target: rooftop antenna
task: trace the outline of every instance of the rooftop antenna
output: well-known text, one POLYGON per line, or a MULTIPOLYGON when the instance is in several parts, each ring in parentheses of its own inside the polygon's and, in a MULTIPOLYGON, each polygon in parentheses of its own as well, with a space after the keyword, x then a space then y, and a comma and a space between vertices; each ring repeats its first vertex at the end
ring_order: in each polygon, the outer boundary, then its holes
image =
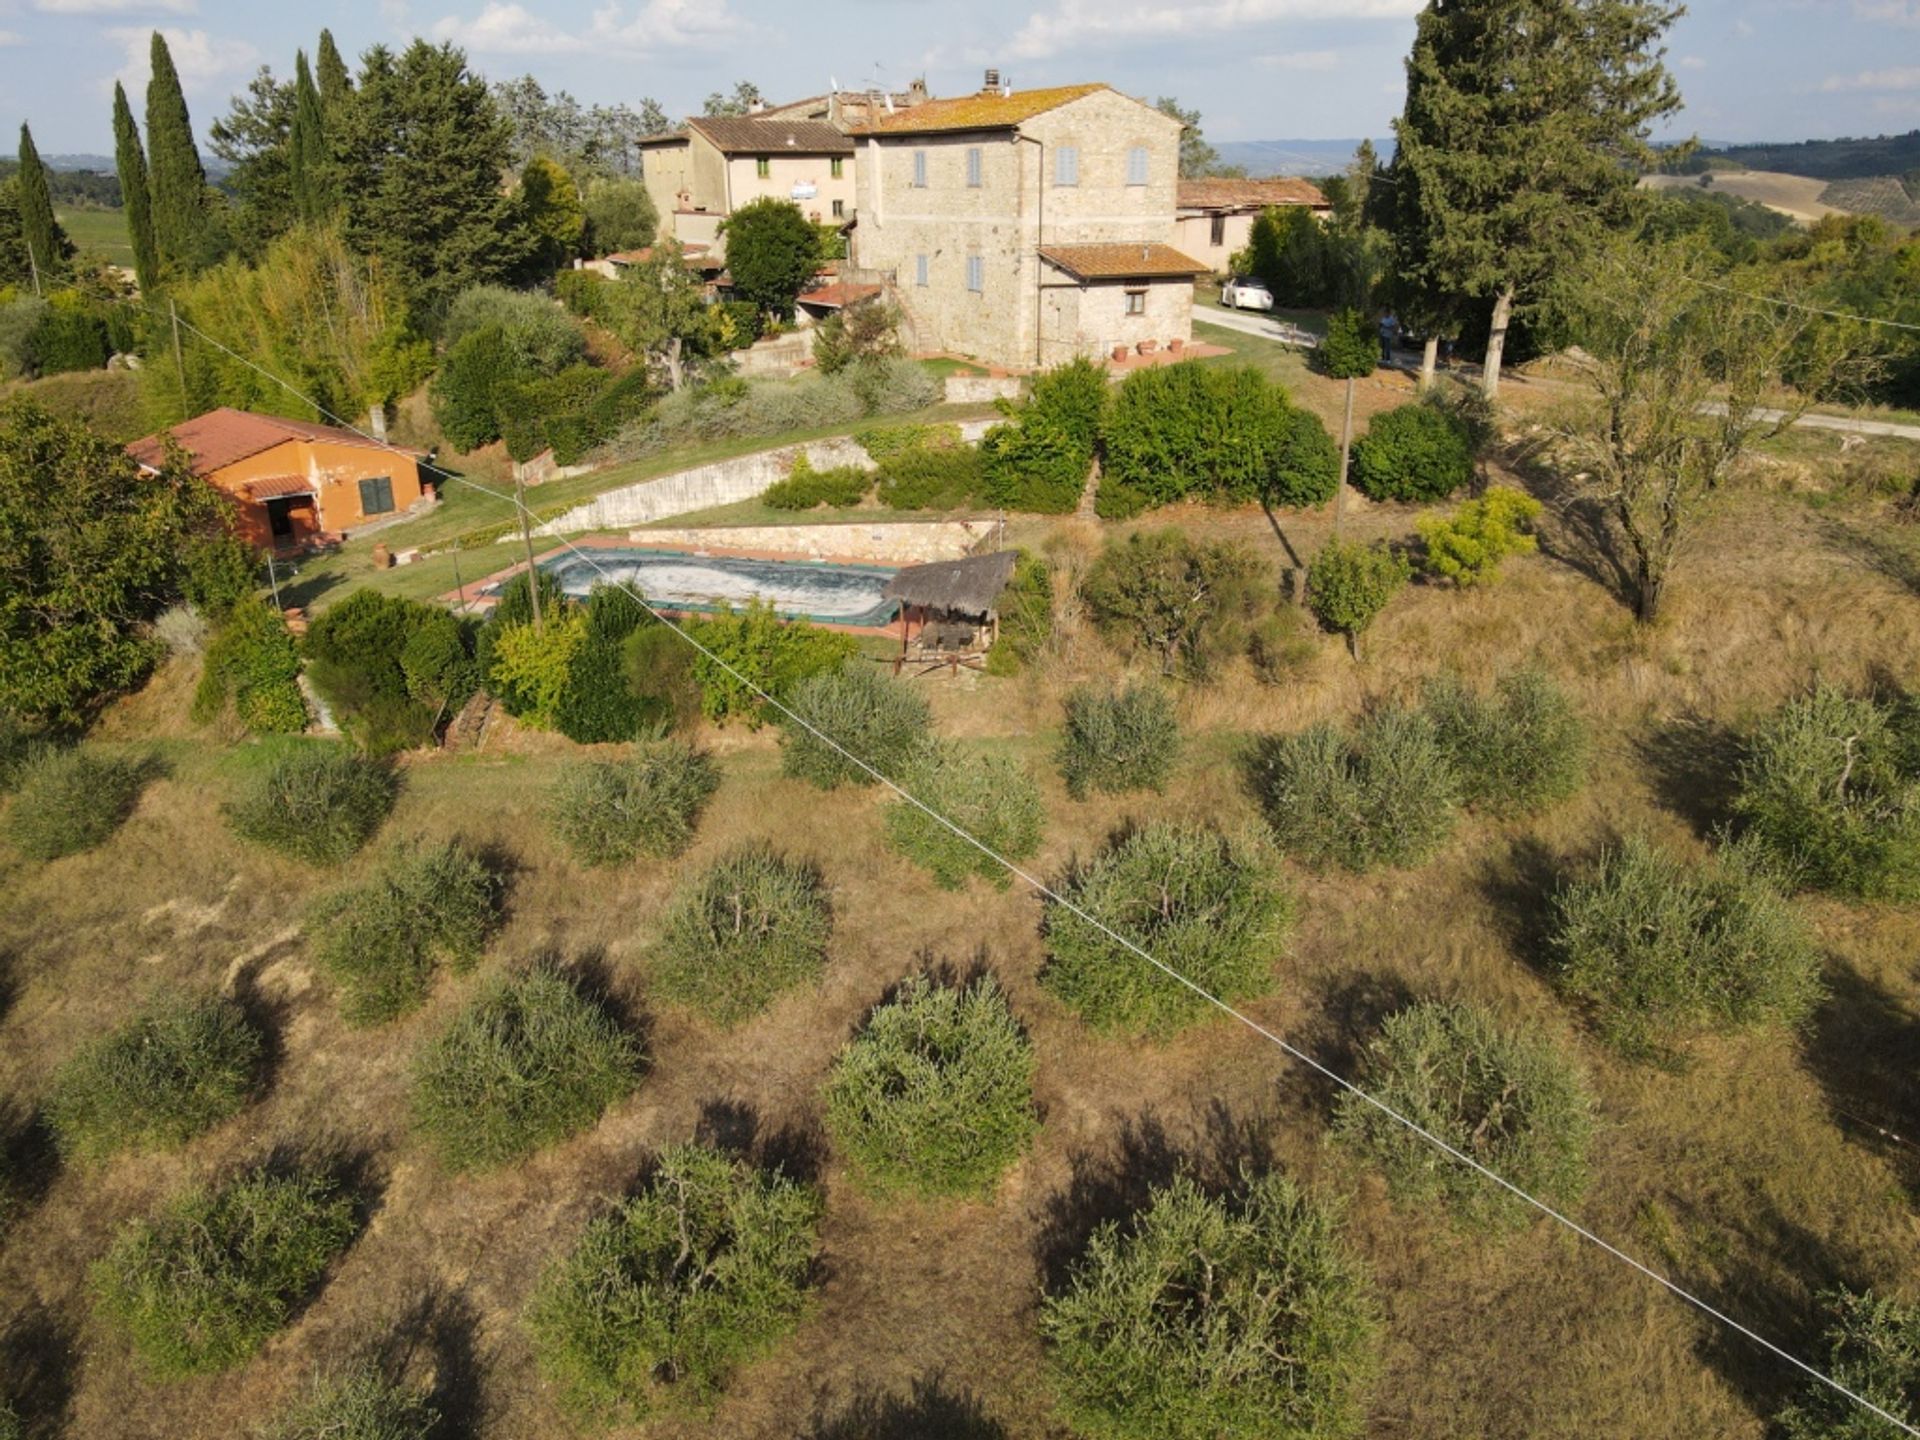
POLYGON ((838 94, 840 90, 836 77, 830 75, 830 92, 834 94, 838 94))

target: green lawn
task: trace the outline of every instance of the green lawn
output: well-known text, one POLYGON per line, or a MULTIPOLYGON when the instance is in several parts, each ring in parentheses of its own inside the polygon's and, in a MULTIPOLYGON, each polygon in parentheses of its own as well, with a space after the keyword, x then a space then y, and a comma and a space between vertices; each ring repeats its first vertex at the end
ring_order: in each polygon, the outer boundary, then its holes
MULTIPOLYGON (((1232 312, 1250 314, 1271 314, 1275 319, 1292 323, 1318 337, 1324 336, 1328 321, 1326 312, 1315 310, 1278 307, 1270 312, 1232 312)), ((1228 309, 1220 301, 1220 286, 1208 279, 1195 282, 1194 295, 1196 310, 1205 309, 1224 311, 1228 309)), ((1205 317, 1195 316, 1203 321, 1205 317)))
POLYGON ((1251 365, 1292 391, 1313 379, 1308 364, 1308 352, 1280 342, 1207 322, 1204 316, 1196 314, 1194 339, 1198 343, 1221 347, 1229 351, 1229 355, 1204 358, 1198 363, 1220 365, 1251 365))
POLYGON ((130 267, 133 262, 133 254, 128 238, 123 210, 88 207, 63 207, 56 210, 57 219, 81 254, 96 254, 115 264, 130 267))
POLYGON ((987 373, 983 368, 952 357, 935 357, 918 362, 928 373, 941 380, 957 375, 966 376, 981 376, 987 373))

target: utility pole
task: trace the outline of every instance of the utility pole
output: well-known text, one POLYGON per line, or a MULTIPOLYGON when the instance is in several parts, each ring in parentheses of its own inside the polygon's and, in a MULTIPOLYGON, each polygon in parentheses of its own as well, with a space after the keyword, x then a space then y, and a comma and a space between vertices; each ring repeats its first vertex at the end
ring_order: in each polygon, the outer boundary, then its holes
POLYGON ((457 607, 458 612, 464 613, 466 606, 466 598, 464 592, 464 584, 461 577, 460 556, 461 547, 457 536, 453 548, 453 564, 456 583, 456 593, 458 598, 457 607))
POLYGON ((270 585, 276 610, 284 610, 281 600, 277 582, 277 575, 273 551, 269 548, 267 554, 267 562, 269 571, 270 585))
POLYGON ((543 633, 542 608, 538 583, 538 573, 535 565, 528 511, 524 499, 524 480, 517 463, 515 469, 516 502, 519 515, 525 555, 533 624, 536 634, 543 633))
POLYGON ((172 335, 172 345, 176 366, 177 377, 181 392, 182 408, 182 422, 190 417, 187 412, 189 407, 178 316, 176 303, 170 297, 169 307, 172 335))
POLYGON ((1350 375, 1346 380, 1345 410, 1341 445, 1340 468, 1333 523, 1333 535, 1336 539, 1340 536, 1348 481, 1349 461, 1353 427, 1353 415, 1356 378, 1350 375))
POLYGON ((36 298, 43 298, 37 260, 30 239, 26 244, 35 294, 36 298))

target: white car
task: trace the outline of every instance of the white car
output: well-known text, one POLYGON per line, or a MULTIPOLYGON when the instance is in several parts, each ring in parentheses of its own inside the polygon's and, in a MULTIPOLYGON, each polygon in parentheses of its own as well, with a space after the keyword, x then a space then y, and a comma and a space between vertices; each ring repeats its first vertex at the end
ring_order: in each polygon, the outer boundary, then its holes
POLYGON ((1259 280, 1247 277, 1235 276, 1228 279, 1222 287, 1220 299, 1223 307, 1240 310, 1273 311, 1275 303, 1274 296, 1267 286, 1259 280))

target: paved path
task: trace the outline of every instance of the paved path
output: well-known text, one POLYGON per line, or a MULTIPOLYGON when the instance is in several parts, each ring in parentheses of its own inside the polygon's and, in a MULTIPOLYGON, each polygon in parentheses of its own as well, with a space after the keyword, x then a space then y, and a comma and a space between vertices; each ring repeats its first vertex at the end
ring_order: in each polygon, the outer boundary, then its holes
MULTIPOLYGON (((1860 419, 1809 412, 1794 423, 1797 427, 1828 430, 1851 434, 1889 437, 1920 441, 1920 424, 1860 419)), ((1784 412, 1776 410, 1761 410, 1756 412, 1761 420, 1772 421, 1780 419, 1784 412)), ((1703 414, 1725 414, 1725 404, 1711 403, 1702 407, 1703 414)))
POLYGON ((1196 306, 1192 316, 1196 323, 1221 327, 1299 348, 1311 348, 1318 344, 1318 337, 1298 326, 1262 312, 1223 310, 1196 306))

